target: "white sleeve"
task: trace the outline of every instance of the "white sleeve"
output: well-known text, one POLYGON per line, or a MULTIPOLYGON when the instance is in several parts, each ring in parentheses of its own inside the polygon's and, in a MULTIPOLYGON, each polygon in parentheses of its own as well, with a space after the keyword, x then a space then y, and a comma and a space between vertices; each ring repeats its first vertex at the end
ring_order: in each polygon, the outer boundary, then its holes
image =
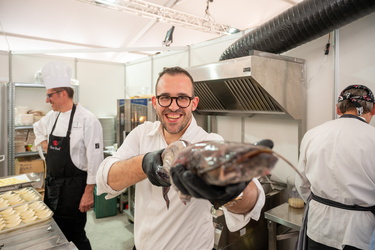
POLYGON ((49 111, 46 116, 42 117, 40 120, 33 124, 33 129, 35 136, 34 146, 36 147, 43 141, 48 140, 49 132, 51 131, 48 131, 48 126, 53 115, 54 111, 49 111))
POLYGON ((86 148, 87 166, 87 184, 96 184, 96 177, 97 171, 101 162, 102 162, 104 157, 103 152, 103 132, 101 124, 97 118, 93 117, 92 119, 87 119, 85 126, 84 133, 84 143, 86 148))
POLYGON ((306 137, 304 137, 301 142, 299 160, 297 169, 302 174, 303 178, 296 173, 295 178, 295 186, 298 192, 304 201, 306 202, 311 193, 311 188, 310 190, 311 185, 306 176, 306 145, 305 147, 306 143, 305 144, 306 137))
POLYGON ((239 230, 248 224, 251 219, 258 220, 260 217, 262 209, 265 203, 265 194, 263 189, 258 179, 254 178, 252 181, 255 183, 258 189, 258 198, 256 203, 254 207, 251 211, 246 214, 237 214, 229 212, 223 205, 223 209, 227 227, 228 227, 229 231, 234 232, 239 230))
POLYGON ((100 165, 96 175, 97 195, 103 194, 104 193, 108 193, 105 197, 106 199, 110 199, 115 197, 119 195, 126 190, 126 188, 122 190, 115 190, 110 187, 107 183, 108 178, 108 174, 111 167, 115 162, 119 161, 121 160, 112 156, 111 156, 104 159, 104 160, 100 165))
POLYGON ((104 193, 108 193, 105 197, 106 199, 110 199, 117 196, 126 190, 126 188, 122 190, 115 190, 111 188, 108 184, 108 174, 112 165, 116 162, 128 159, 135 156, 139 155, 139 127, 133 129, 125 139, 123 143, 118 149, 113 156, 107 157, 100 165, 96 176, 97 192, 97 196, 104 193))

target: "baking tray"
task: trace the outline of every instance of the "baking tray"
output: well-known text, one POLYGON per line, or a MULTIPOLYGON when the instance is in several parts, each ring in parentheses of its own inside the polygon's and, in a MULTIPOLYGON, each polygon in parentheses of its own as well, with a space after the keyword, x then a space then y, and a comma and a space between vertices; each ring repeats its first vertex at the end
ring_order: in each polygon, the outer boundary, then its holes
POLYGON ((34 201, 38 201, 42 200, 42 195, 32 187, 24 187, 24 188, 13 190, 2 192, 0 192, 0 211, 7 208, 16 206, 20 204, 27 203, 34 201))
POLYGON ((43 201, 37 200, 14 205, 0 210, 0 235, 10 231, 16 230, 37 224, 52 219, 53 213, 43 201))
POLYGON ((0 178, 0 192, 2 192, 21 188, 25 187, 29 187, 33 185, 31 184, 35 182, 41 181, 40 176, 36 173, 26 173, 28 174, 24 174, 9 176, 0 178))

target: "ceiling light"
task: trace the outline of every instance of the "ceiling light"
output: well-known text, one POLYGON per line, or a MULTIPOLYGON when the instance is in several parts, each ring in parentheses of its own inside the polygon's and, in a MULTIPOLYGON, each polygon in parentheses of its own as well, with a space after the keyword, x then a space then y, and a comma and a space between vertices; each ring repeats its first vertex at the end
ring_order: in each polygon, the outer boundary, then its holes
POLYGON ((227 32, 230 34, 234 34, 240 32, 240 30, 236 28, 232 27, 230 27, 227 32))

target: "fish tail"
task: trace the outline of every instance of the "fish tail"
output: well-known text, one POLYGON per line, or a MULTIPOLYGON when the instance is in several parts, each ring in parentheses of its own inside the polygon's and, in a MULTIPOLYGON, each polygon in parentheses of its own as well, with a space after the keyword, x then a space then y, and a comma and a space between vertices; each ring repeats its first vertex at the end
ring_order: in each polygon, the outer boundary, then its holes
POLYGON ((170 187, 163 187, 162 189, 163 197, 166 202, 167 209, 169 209, 170 201, 168 195, 168 193, 170 189, 170 187))

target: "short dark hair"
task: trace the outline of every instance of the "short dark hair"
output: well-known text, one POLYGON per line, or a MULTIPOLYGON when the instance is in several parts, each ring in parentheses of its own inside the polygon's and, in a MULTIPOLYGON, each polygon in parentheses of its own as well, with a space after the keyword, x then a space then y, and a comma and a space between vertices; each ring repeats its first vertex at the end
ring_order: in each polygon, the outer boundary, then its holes
POLYGON ((192 85, 192 93, 194 97, 194 82, 193 78, 190 74, 189 72, 182 68, 178 66, 174 66, 176 67, 164 67, 162 72, 159 73, 159 76, 156 82, 155 89, 155 94, 157 94, 157 87, 160 79, 163 75, 168 74, 174 76, 172 75, 183 74, 187 76, 188 76, 191 81, 192 85))
POLYGON ((54 91, 58 92, 59 91, 66 91, 68 95, 69 98, 72 99, 73 99, 74 94, 74 90, 70 87, 60 87, 58 88, 54 88, 54 91))

